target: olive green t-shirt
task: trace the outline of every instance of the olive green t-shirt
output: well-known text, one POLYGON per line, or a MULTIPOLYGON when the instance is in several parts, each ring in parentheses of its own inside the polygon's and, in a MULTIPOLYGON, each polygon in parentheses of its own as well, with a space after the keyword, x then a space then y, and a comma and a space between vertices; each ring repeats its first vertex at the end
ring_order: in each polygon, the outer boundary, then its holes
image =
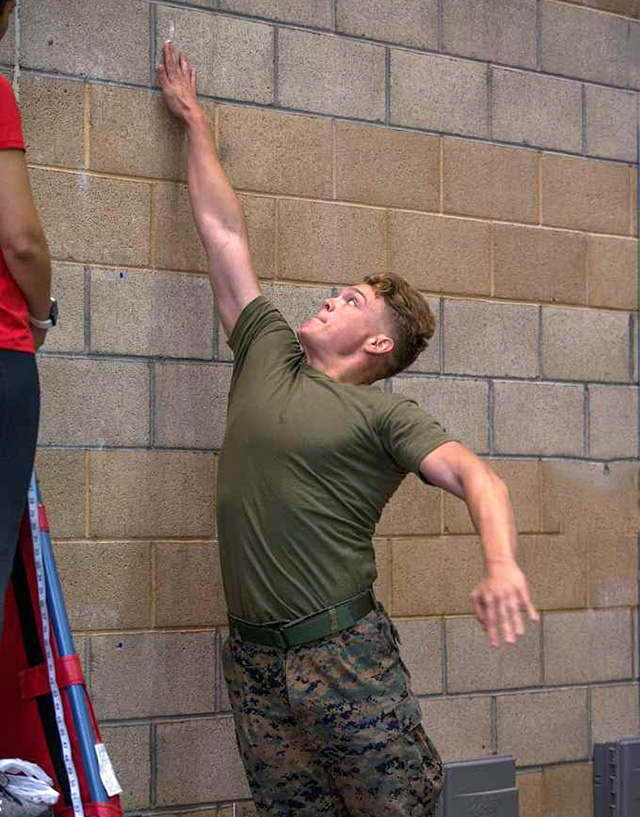
POLYGON ((367 590, 377 576, 372 536, 384 506, 408 472, 419 473, 419 465, 425 456, 450 438, 438 422, 407 398, 385 393, 375 387, 341 383, 309 366, 296 336, 281 314, 263 297, 258 297, 243 310, 228 341, 235 355, 229 398, 226 435, 219 462, 217 510, 221 565, 228 610, 235 617, 258 623, 294 619, 320 610, 367 590))

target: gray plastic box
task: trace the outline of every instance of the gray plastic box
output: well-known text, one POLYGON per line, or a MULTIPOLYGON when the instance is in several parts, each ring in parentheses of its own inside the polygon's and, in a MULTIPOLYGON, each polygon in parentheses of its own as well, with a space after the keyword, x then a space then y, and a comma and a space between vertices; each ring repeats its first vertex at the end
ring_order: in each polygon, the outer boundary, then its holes
POLYGON ((594 808, 596 817, 638 817, 640 813, 640 737, 621 739, 615 743, 594 744, 594 808))
POLYGON ((449 763, 445 765, 445 781, 437 812, 437 817, 518 817, 518 796, 516 782, 515 762, 511 756, 495 756, 482 759, 449 763))

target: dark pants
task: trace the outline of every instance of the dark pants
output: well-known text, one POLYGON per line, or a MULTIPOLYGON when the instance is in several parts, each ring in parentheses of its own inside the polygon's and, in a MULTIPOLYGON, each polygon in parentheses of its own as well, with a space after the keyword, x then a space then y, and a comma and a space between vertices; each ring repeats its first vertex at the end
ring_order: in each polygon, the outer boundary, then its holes
POLYGON ((420 704, 411 691, 409 674, 399 655, 397 632, 381 604, 339 635, 286 650, 243 641, 232 631, 223 648, 224 673, 235 721, 237 741, 259 817, 434 817, 443 777, 442 763, 438 752, 422 727, 420 704))
POLYGON ((2 634, 6 590, 11 576, 18 538, 21 519, 26 505, 29 482, 33 466, 37 439, 40 404, 39 382, 35 355, 25 352, 0 349, 0 639, 2 634))

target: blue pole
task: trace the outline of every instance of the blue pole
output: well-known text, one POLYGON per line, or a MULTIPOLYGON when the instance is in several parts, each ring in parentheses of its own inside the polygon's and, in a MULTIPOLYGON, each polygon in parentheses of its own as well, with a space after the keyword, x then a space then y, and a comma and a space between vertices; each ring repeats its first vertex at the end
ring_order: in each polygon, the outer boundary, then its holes
MULTIPOLYGON (((80 748, 86 777, 92 803, 107 803, 109 798, 101 780, 92 726, 83 685, 78 684, 68 686, 67 692, 80 748)), ((52 547, 50 534, 39 526, 39 530, 44 567, 47 601, 47 605, 60 656, 71 656, 76 654, 52 547)), ((34 470, 32 477, 32 486, 38 506, 43 505, 34 470)))

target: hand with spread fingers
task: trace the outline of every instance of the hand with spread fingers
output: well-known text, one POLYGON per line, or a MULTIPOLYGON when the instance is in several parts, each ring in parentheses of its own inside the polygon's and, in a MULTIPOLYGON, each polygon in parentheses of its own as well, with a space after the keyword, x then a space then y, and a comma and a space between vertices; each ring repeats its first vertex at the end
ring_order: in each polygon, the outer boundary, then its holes
POLYGON ((491 646, 497 648, 499 644, 498 627, 506 643, 513 644, 525 632, 521 612, 522 608, 527 612, 531 621, 539 621, 539 615, 529 597, 526 579, 514 560, 502 564, 490 566, 484 579, 476 588, 471 595, 476 616, 482 625, 491 646))
POLYGON ((163 64, 157 68, 157 77, 168 108, 173 115, 185 122, 189 116, 201 109, 196 97, 196 70, 189 62, 185 54, 179 53, 172 42, 168 41, 163 46, 163 64))

